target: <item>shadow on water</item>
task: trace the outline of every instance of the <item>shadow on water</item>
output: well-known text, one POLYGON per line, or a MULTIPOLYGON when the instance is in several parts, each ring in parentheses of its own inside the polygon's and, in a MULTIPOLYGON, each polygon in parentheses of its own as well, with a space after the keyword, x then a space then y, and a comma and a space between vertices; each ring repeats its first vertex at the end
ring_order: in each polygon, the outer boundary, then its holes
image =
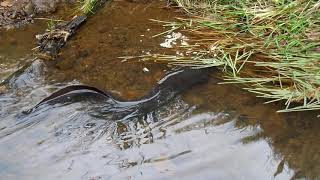
MULTIPOLYGON (((115 120, 111 115, 101 113, 101 109, 105 108, 106 102, 99 94, 90 93, 85 96, 69 95, 64 102, 45 104, 29 115, 22 115, 22 111, 30 109, 53 92, 70 84, 87 84, 109 92, 125 100, 136 99, 147 94, 168 71, 168 67, 160 65, 126 62, 121 62, 118 56, 137 55, 147 52, 174 52, 174 49, 164 49, 159 46, 164 37, 151 38, 151 36, 166 30, 147 19, 172 20, 175 14, 162 8, 164 4, 151 1, 147 3, 123 1, 114 1, 95 14, 69 43, 55 62, 34 61, 22 74, 14 76, 8 83, 8 90, 0 95, 0 176, 5 179, 137 179, 267 179, 320 179, 320 143, 319 134, 320 122, 316 112, 281 114, 274 112, 281 107, 276 104, 265 104, 260 100, 234 86, 220 85, 214 73, 207 84, 194 87, 182 95, 174 98, 166 105, 133 118, 129 121, 115 120), (146 67, 150 72, 142 71, 146 67)), ((115 112, 113 108, 107 107, 104 112, 115 112)))

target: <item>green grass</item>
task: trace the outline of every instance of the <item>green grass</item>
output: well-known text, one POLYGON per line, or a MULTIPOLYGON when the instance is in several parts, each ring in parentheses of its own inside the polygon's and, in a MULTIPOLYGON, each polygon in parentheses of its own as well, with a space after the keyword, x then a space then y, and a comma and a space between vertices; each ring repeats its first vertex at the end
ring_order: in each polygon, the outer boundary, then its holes
POLYGON ((151 55, 140 57, 144 60, 150 60, 182 66, 189 66, 199 68, 217 66, 225 73, 225 83, 236 83, 243 84, 244 89, 257 94, 258 97, 267 98, 269 102, 284 101, 284 108, 280 112, 315 110, 320 110, 320 1, 310 0, 275 0, 271 1, 249 0, 172 0, 173 5, 185 10, 190 18, 177 18, 177 22, 162 22, 166 27, 171 25, 188 34, 190 47, 180 47, 181 50, 199 52, 193 56, 151 55))
POLYGON ((89 14, 94 13, 94 9, 95 9, 98 3, 98 0, 79 0, 79 8, 78 8, 81 12, 85 14, 89 14))

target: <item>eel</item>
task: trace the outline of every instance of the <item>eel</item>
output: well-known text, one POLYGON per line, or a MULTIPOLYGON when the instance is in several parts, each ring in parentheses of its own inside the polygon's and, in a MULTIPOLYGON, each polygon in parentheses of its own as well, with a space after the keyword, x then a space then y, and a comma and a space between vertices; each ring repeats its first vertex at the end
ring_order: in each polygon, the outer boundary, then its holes
POLYGON ((157 84, 148 94, 141 98, 135 100, 129 101, 125 101, 114 97, 110 92, 101 90, 95 87, 84 85, 71 85, 63 88, 53 93, 49 96, 45 98, 32 108, 24 112, 24 114, 29 114, 35 111, 43 105, 46 104, 54 104, 63 102, 67 99, 74 98, 71 94, 79 96, 83 98, 88 97, 88 95, 93 94, 101 96, 102 101, 104 105, 102 106, 100 111, 102 114, 106 114, 110 117, 115 120, 124 120, 139 116, 143 116, 149 113, 166 104, 176 97, 177 95, 194 86, 200 84, 207 82, 209 78, 209 69, 192 69, 188 68, 174 71, 168 74, 157 83, 157 84))

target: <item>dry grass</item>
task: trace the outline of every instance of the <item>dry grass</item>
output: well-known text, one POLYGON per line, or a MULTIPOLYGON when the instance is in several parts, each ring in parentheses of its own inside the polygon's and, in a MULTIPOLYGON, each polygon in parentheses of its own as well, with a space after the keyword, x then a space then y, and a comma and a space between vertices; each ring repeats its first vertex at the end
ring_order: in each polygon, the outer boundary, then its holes
POLYGON ((196 55, 181 56, 163 55, 150 55, 139 57, 145 60, 161 62, 182 66, 190 66, 198 68, 214 66, 220 67, 225 73, 225 83, 237 83, 244 84, 245 89, 256 94, 260 97, 267 98, 268 102, 285 101, 285 107, 279 112, 314 110, 320 110, 320 2, 312 0, 272 1, 246 0, 232 0, 228 1, 218 0, 214 1, 204 0, 172 0, 174 5, 185 10, 191 17, 186 19, 179 19, 175 22, 162 22, 166 26, 172 26, 188 34, 191 46, 179 47, 187 51, 197 52, 196 55))

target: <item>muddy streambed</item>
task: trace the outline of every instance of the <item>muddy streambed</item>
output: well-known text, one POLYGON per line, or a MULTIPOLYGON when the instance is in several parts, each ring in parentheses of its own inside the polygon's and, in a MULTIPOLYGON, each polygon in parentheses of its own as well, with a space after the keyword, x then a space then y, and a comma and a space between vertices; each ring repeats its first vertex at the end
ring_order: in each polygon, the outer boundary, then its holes
MULTIPOLYGON (((234 86, 217 84, 219 80, 219 73, 214 73, 207 84, 196 86, 174 99, 170 103, 143 117, 129 122, 115 121, 105 116, 95 113, 94 109, 102 105, 98 99, 85 99, 74 103, 46 106, 38 111, 27 116, 20 113, 32 107, 42 99, 61 87, 72 84, 88 84, 110 92, 123 99, 135 99, 145 95, 171 68, 163 65, 129 62, 122 62, 119 56, 138 55, 149 53, 171 53, 172 49, 166 49, 158 45, 164 42, 164 36, 150 37, 168 29, 148 19, 171 20, 177 15, 171 10, 163 8, 165 4, 160 2, 145 2, 113 1, 101 9, 87 21, 62 51, 58 59, 51 61, 35 60, 22 74, 10 80, 10 87, 0 95, 0 179, 182 179, 320 179, 320 121, 314 112, 282 114, 274 113, 281 106, 276 104, 265 104, 260 100, 234 86)), ((1 31, 0 34, 5 43, 1 43, 0 51, 1 77, 5 77, 5 69, 15 69, 31 60, 30 49, 36 44, 33 36, 46 28, 46 24, 42 22, 29 25, 23 29, 12 31, 1 31), (20 44, 21 36, 25 38, 20 44)))

